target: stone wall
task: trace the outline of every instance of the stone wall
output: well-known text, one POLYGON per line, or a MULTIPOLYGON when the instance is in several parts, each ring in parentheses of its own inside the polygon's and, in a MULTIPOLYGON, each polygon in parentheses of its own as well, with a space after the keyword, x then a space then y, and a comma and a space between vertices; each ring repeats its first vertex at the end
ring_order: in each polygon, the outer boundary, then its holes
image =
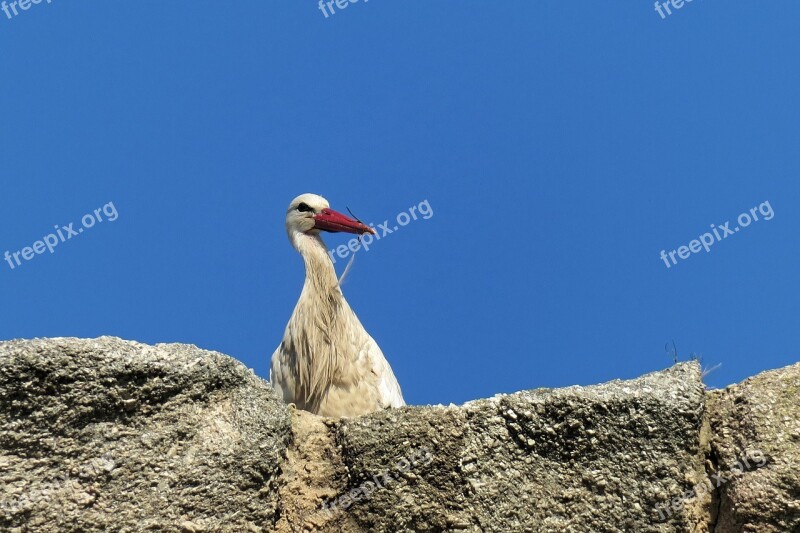
POLYGON ((0 342, 0 529, 14 531, 506 531, 800 532, 800 420, 800 364, 760 375, 721 391, 706 391, 696 363, 685 363, 636 379, 593 386, 533 390, 470 402, 462 406, 407 407, 353 419, 325 419, 284 406, 267 384, 231 357, 181 344, 147 345, 106 337, 95 339, 49 339, 0 342))

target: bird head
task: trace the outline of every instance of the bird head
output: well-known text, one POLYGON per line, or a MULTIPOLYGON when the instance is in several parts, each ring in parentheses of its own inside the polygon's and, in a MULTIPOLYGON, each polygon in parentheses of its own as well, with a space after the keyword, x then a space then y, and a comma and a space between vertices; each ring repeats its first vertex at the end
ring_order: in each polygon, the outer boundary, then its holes
POLYGON ((359 234, 370 233, 376 233, 372 228, 352 218, 331 209, 327 200, 316 194, 306 193, 295 198, 289 205, 286 216, 286 228, 290 235, 295 232, 317 234, 320 230, 330 232, 343 232, 359 234))

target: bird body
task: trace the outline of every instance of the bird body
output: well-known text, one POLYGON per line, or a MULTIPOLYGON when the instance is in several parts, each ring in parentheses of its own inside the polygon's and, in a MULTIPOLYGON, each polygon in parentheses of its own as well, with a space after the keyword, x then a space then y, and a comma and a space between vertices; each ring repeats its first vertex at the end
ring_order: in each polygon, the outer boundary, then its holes
POLYGON ((400 388, 391 368, 374 339, 368 334, 344 297, 331 260, 319 231, 360 233, 374 232, 367 226, 330 209, 326 200, 318 195, 304 194, 292 201, 287 212, 286 226, 290 241, 305 262, 306 276, 302 292, 288 323, 282 340, 272 357, 269 381, 286 402, 313 413, 330 417, 357 416, 383 409, 405 405, 400 388))

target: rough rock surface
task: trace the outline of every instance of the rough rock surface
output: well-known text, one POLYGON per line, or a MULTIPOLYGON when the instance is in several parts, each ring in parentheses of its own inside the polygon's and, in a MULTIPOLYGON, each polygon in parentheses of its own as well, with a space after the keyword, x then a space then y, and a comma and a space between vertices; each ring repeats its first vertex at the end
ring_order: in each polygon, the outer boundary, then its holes
POLYGON ((58 339, 0 342, 0 531, 532 531, 653 531, 800 531, 800 493, 798 479, 800 365, 763 374, 723 391, 705 392, 696 363, 686 363, 633 380, 586 387, 532 390, 448 407, 406 407, 354 419, 328 420, 284 406, 265 382, 230 357, 185 345, 147 345, 106 337, 92 340, 58 339), (744 456, 750 466, 715 489, 704 490, 722 467, 744 456))
POLYGON ((718 531, 735 532, 783 533, 800 531, 800 396, 800 363, 786 368, 762 373, 743 382, 709 394, 709 406, 713 459, 716 469, 721 472, 720 489, 715 503, 719 510, 718 531))
POLYGON ((450 529, 478 531, 648 531, 693 530, 699 521, 685 509, 658 526, 656 506, 683 492, 687 482, 703 475, 703 458, 699 439, 703 413, 703 390, 697 366, 686 364, 631 381, 556 390, 536 390, 471 402, 462 407, 389 411, 341 423, 336 434, 351 475, 351 486, 356 487, 387 468, 400 479, 361 504, 347 510, 364 529, 376 530, 439 531, 450 529), (399 462, 419 448, 429 450, 431 459, 401 474, 399 462))
POLYGON ((291 432, 289 415, 270 387, 230 357, 179 344, 149 346, 107 337, 94 340, 60 339, 0 342, 0 526, 1 530, 44 531, 135 531, 203 531, 224 524, 237 531, 270 529, 279 506, 277 481, 291 432))

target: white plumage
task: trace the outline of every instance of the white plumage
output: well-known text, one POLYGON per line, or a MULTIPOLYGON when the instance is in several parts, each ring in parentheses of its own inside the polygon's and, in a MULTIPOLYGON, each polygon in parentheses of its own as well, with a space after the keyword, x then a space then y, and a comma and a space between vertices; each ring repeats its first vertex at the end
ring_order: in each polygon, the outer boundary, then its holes
POLYGON ((329 417, 356 416, 387 408, 405 405, 399 385, 390 366, 377 344, 366 331, 344 297, 331 260, 319 231, 358 233, 375 233, 370 227, 330 209, 327 200, 315 194, 303 194, 294 199, 289 206, 286 217, 286 227, 290 242, 303 258, 306 270, 306 279, 299 299, 286 328, 282 342, 271 358, 270 382, 286 402, 313 413, 329 417))

